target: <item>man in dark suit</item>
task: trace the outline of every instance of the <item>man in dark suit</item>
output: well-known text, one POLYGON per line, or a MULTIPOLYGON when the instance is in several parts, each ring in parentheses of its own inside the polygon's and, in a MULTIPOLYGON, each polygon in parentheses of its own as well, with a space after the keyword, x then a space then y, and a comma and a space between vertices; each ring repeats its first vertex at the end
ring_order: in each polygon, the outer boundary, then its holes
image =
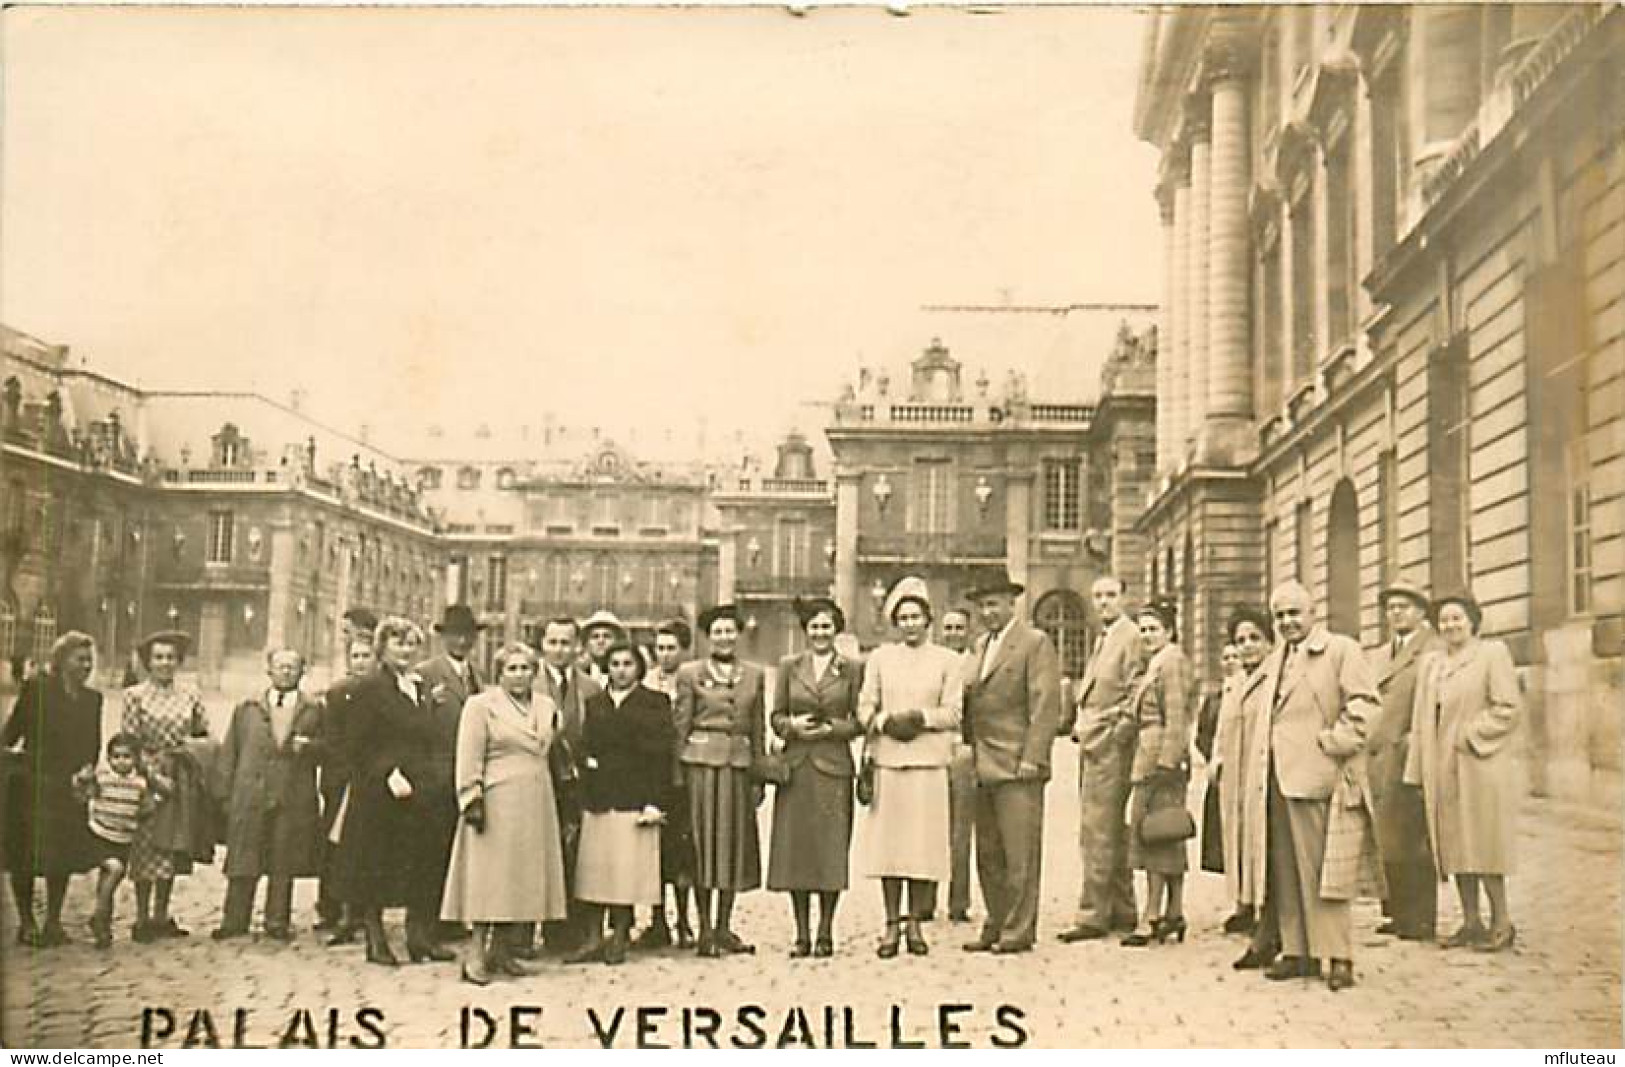
POLYGON ((1031 628, 1015 614, 1015 602, 1025 589, 1004 575, 969 592, 985 631, 965 664, 965 729, 972 751, 977 787, 975 806, 976 860, 987 912, 980 938, 964 946, 967 951, 1027 952, 1035 942, 1041 875, 1044 790, 1050 776, 1050 756, 1060 718, 1060 673, 1058 656, 1048 636, 1031 628))
POLYGON ((1377 931, 1409 940, 1431 940, 1436 929, 1436 877, 1421 789, 1402 783, 1420 658, 1442 645, 1427 621, 1431 601, 1420 588, 1402 580, 1381 591, 1380 601, 1389 625, 1390 641, 1370 654, 1383 709, 1369 736, 1369 771, 1376 818, 1376 829, 1389 892, 1383 907, 1389 919, 1377 931))
MULTIPOLYGON (((541 641, 542 668, 537 679, 537 688, 555 704, 557 719, 549 755, 558 814, 567 885, 571 888, 570 917, 565 921, 544 923, 544 939, 550 948, 566 952, 575 949, 585 932, 583 916, 573 896, 574 875, 581 823, 580 770, 574 758, 580 747, 587 702, 603 690, 579 665, 578 623, 568 616, 548 620, 543 627, 541 641)), ((521 944, 529 944, 529 939, 521 935, 521 944)))
MULTIPOLYGON (((464 703, 483 689, 484 684, 469 656, 483 627, 467 604, 447 605, 441 621, 434 628, 441 640, 442 652, 419 664, 415 669, 420 678, 424 701, 434 725, 435 748, 428 781, 419 783, 421 801, 435 811, 434 827, 441 840, 441 877, 447 869, 458 820, 455 772, 458 727, 464 703)), ((439 929, 442 939, 458 936, 462 928, 441 923, 439 929)))

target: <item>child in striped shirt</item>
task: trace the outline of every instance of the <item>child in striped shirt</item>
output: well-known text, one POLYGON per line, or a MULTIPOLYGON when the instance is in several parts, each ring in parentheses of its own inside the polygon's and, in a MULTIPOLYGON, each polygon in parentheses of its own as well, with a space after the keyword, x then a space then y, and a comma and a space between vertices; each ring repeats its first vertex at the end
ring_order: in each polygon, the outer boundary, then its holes
POLYGON ((100 854, 96 910, 90 923, 97 948, 107 949, 111 944, 114 896, 128 866, 128 853, 140 821, 151 810, 152 800, 147 779, 137 769, 139 739, 132 734, 120 733, 109 739, 106 747, 107 765, 93 771, 87 766, 75 779, 88 797, 88 824, 100 854))

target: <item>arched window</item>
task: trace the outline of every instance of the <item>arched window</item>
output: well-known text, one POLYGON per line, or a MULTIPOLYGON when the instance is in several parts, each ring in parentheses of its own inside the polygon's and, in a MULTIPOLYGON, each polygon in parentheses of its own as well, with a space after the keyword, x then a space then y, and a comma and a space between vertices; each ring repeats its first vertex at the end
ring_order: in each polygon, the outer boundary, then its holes
POLYGON ((420 490, 437 490, 441 488, 442 482, 442 472, 440 468, 431 466, 426 466, 419 469, 417 481, 420 490))
POLYGON ((515 483, 516 479, 514 469, 507 467, 503 467, 498 470, 496 476, 496 485, 498 489, 511 489, 515 483))
POLYGON ((481 481, 481 473, 478 468, 471 466, 465 466, 459 469, 457 479, 457 485, 459 489, 466 490, 478 489, 481 481))
POLYGON ((1059 654, 1063 673, 1072 678, 1080 678, 1084 672, 1088 651, 1087 612, 1082 598, 1074 591, 1056 588, 1038 600, 1033 612, 1034 625, 1049 635, 1059 654))
POLYGON ((1331 498, 1326 529, 1327 589, 1327 625, 1330 630, 1358 639, 1360 632, 1359 517, 1357 496, 1351 480, 1344 478, 1337 483, 1331 498))

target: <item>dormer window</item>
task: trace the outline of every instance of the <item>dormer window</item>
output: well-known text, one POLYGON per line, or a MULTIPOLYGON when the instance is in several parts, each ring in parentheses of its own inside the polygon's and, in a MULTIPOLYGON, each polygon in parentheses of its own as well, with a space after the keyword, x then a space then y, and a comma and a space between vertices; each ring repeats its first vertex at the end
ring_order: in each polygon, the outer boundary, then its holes
POLYGON ((478 468, 471 466, 465 466, 459 469, 457 477, 457 485, 460 490, 474 490, 480 488, 481 478, 481 473, 478 468))
POLYGON ((249 465, 249 444, 234 424, 226 422, 212 438, 212 452, 213 466, 221 468, 235 468, 249 465))
POLYGON ((439 467, 426 466, 419 469, 417 479, 417 483, 420 490, 437 490, 441 488, 442 482, 442 472, 439 467))
POLYGON ((515 483, 516 478, 514 470, 508 467, 504 467, 499 469, 496 475, 496 485, 498 489, 511 489, 515 483))

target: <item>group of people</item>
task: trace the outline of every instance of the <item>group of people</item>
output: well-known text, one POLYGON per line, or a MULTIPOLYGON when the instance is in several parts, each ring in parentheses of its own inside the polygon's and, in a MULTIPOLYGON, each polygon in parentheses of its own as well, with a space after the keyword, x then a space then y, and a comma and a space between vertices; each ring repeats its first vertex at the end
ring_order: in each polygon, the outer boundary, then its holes
POLYGON ((382 917, 403 906, 408 959, 461 962, 473 984, 526 974, 544 950, 576 963, 622 963, 631 949, 677 945, 707 958, 755 951, 733 925, 736 894, 764 887, 790 896, 794 958, 834 955, 836 910, 848 886, 858 805, 867 808, 857 873, 879 881, 885 916, 878 956, 927 955, 925 930, 947 881, 949 919, 968 920, 971 840, 986 915, 967 952, 1030 952, 1037 938, 1045 796, 1057 736, 1077 743, 1083 876, 1076 921, 1058 936, 1066 944, 1112 937, 1134 947, 1186 939, 1183 888, 1195 823, 1187 807, 1193 741, 1208 763, 1202 866, 1223 872, 1236 909, 1224 929, 1252 935, 1238 966, 1281 979, 1326 974, 1333 991, 1353 984, 1350 901, 1364 892, 1384 897, 1388 934, 1432 938, 1438 878, 1455 876, 1465 922, 1444 944, 1497 952, 1515 941, 1505 895, 1520 784, 1509 741, 1520 713, 1519 687, 1506 646, 1476 637, 1482 615, 1474 600, 1396 584, 1381 593, 1391 642, 1370 654, 1317 621, 1308 591, 1291 581, 1272 591, 1269 615, 1243 608, 1230 623, 1219 691, 1200 700, 1172 605, 1156 600, 1129 612, 1120 580, 1101 577, 1091 590, 1099 634, 1066 703, 1055 646, 1015 610, 1024 588, 1001 574, 937 617, 927 583, 913 576, 895 582, 882 607, 895 636, 860 660, 837 647, 847 620, 832 599, 797 601, 806 648, 767 671, 739 657, 740 613, 724 604, 699 614, 700 656, 682 619, 662 623, 646 649, 609 612, 547 620, 534 647, 512 641, 495 650, 488 680, 469 658, 482 628, 469 607, 452 604, 435 627, 441 649, 425 659, 426 634, 412 620, 346 615, 346 674, 318 698, 303 691, 300 653, 274 648, 266 658, 267 687, 234 708, 222 738, 211 741, 201 698, 175 679, 191 644, 185 633, 158 632, 138 646, 144 678, 124 691, 121 729, 103 745, 92 639, 72 632, 56 641, 49 667, 24 683, 3 742, 22 751, 24 788, 11 790, 5 850, 24 943, 44 947, 68 941, 60 918, 70 875, 98 870, 94 941, 109 946, 116 889, 126 876, 136 884, 135 941, 187 936, 168 912, 173 882, 224 840, 227 887, 215 939, 248 935, 259 880, 266 879, 263 932, 291 940, 293 881, 319 876, 318 925, 332 946, 363 939, 368 962, 398 965, 382 917), (756 814, 769 788, 775 793, 765 865, 756 814), (36 875, 48 889, 42 926, 33 913, 36 875), (1144 871, 1143 904, 1130 877, 1144 871))
POLYGON ((1187 928, 1181 900, 1187 840, 1197 832, 1186 805, 1192 730, 1209 769, 1202 866, 1223 873, 1236 910, 1225 922, 1226 933, 1251 933, 1250 945, 1234 965, 1279 980, 1323 975, 1333 992, 1353 984, 1351 902, 1357 895, 1381 897, 1387 918, 1378 932, 1412 941, 1435 937, 1437 882, 1454 877, 1461 904, 1463 926, 1443 940, 1444 947, 1504 952, 1516 941, 1506 895, 1523 783, 1510 739, 1521 715, 1521 696, 1511 654, 1502 642, 1479 638, 1482 610, 1468 594, 1431 598, 1415 584, 1395 583, 1380 593, 1390 641, 1370 652, 1318 621, 1310 593, 1295 581, 1272 590, 1269 614, 1242 607, 1229 622, 1221 690, 1202 703, 1192 691, 1189 663, 1175 642, 1173 608, 1153 602, 1130 619, 1122 610, 1122 583, 1104 577, 1091 590, 1102 628, 1079 689, 1073 736, 1081 748, 1080 815, 1085 875, 1077 922, 1059 936, 1063 942, 1090 941, 1125 928, 1125 946, 1183 939, 1187 928), (1129 869, 1145 871, 1148 893, 1144 909, 1137 909, 1129 869), (1482 919, 1480 888, 1490 907, 1488 924, 1482 919))

